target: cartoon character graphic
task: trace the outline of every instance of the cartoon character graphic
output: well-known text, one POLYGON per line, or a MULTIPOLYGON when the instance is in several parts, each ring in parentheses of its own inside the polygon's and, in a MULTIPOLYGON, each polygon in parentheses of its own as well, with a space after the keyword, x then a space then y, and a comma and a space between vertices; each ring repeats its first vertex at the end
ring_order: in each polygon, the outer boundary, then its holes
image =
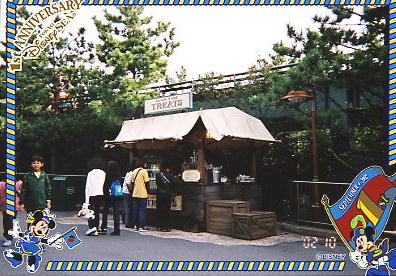
POLYGON ((365 274, 368 276, 380 275, 389 276, 389 268, 395 271, 396 267, 396 249, 389 250, 389 240, 387 239, 382 240, 382 241, 378 247, 374 244, 373 237, 376 235, 374 230, 371 226, 365 227, 357 227, 351 234, 352 238, 356 245, 355 251, 350 253, 350 259, 358 265, 361 269, 368 269, 365 274))
POLYGON ((386 176, 380 167, 374 166, 365 169, 355 178, 341 198, 333 205, 329 207, 329 200, 327 196, 323 194, 322 201, 330 220, 341 239, 350 251, 350 259, 362 269, 366 269, 366 275, 389 275, 389 269, 396 270, 396 249, 389 250, 389 240, 385 239, 377 246, 378 239, 384 230, 388 221, 396 196, 396 175, 390 177, 386 176))
POLYGON ((18 250, 7 249, 3 253, 4 257, 14 268, 20 266, 23 262, 23 256, 26 256, 27 271, 33 273, 37 271, 40 265, 42 259, 41 255, 44 250, 43 246, 44 244, 59 250, 63 250, 63 242, 65 241, 69 248, 72 248, 81 242, 75 232, 75 227, 63 234, 57 232, 53 237, 48 237, 49 231, 56 228, 55 215, 50 213, 49 209, 45 209, 42 211, 36 211, 32 214, 30 213, 27 220, 29 229, 24 232, 21 231, 18 220, 13 220, 13 229, 9 231, 9 234, 16 238, 15 246, 18 250))

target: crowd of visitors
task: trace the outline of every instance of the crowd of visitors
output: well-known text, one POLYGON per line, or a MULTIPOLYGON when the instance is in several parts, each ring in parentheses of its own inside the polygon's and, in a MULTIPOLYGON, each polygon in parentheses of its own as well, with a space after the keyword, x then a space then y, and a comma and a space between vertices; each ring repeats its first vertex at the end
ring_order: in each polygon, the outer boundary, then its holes
MULTIPOLYGON (((113 161, 108 162, 107 166, 104 166, 99 159, 94 159, 92 169, 88 174, 85 193, 86 199, 82 209, 88 208, 94 211, 95 216, 88 220, 88 229, 85 235, 89 236, 106 235, 109 209, 112 208, 113 212, 114 230, 111 234, 115 236, 120 235, 120 221, 121 215, 120 206, 123 205, 125 218, 124 221, 126 227, 141 232, 150 231, 146 225, 147 201, 150 194, 149 175, 146 166, 145 160, 141 159, 135 160, 126 174, 123 181, 118 164, 113 161), (99 216, 102 212, 102 220, 100 225, 99 216)), ((156 176, 157 217, 158 227, 160 231, 170 231, 169 222, 172 193, 172 188, 174 185, 174 179, 170 172, 169 165, 165 163, 163 165, 164 170, 159 172, 156 176)))
MULTIPOLYGON (((125 228, 130 228, 136 231, 150 231, 146 225, 147 201, 150 194, 155 193, 157 198, 157 224, 160 231, 170 231, 169 223, 172 192, 175 182, 170 170, 170 166, 166 163, 162 163, 163 170, 157 173, 156 178, 157 188, 155 192, 150 191, 149 178, 145 160, 141 159, 134 160, 124 178, 122 177, 119 165, 114 161, 109 161, 106 165, 101 158, 95 158, 90 161, 85 188, 85 201, 81 210, 89 210, 93 215, 88 218, 88 225, 87 236, 107 235, 109 209, 112 209, 114 229, 109 235, 116 236, 121 234, 120 227, 122 212, 124 217, 125 228)), ((47 174, 43 169, 44 165, 44 158, 36 154, 31 160, 31 170, 24 175, 23 181, 16 181, 15 202, 16 211, 34 212, 38 210, 51 209, 52 205, 51 200, 52 196, 50 180, 47 174)), ((12 237, 7 232, 12 229, 14 217, 6 213, 6 206, 7 198, 5 181, 0 181, 0 210, 3 216, 3 233, 4 239, 1 246, 7 247, 12 245, 12 237)))

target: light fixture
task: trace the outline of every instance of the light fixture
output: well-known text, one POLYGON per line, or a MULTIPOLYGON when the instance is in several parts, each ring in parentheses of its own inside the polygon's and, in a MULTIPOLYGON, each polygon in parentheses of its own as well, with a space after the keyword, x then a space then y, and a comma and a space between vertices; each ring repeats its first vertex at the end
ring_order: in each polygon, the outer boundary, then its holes
POLYGON ((290 92, 285 96, 281 99, 286 99, 293 103, 300 103, 313 98, 313 96, 308 93, 304 91, 294 91, 294 90, 290 92))

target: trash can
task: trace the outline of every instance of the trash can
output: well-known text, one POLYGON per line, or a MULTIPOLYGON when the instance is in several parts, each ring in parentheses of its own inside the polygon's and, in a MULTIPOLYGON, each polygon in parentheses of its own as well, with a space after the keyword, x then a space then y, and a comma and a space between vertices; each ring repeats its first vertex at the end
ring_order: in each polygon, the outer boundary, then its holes
POLYGON ((75 210, 76 198, 76 187, 71 182, 69 177, 65 176, 54 176, 51 181, 52 191, 52 195, 53 199, 52 201, 53 209, 57 211, 70 211, 75 210))

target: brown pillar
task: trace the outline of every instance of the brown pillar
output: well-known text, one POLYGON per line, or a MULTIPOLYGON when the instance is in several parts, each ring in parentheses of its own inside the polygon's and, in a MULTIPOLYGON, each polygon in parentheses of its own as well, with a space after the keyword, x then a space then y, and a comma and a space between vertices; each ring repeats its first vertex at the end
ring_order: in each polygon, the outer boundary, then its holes
POLYGON ((257 158, 258 156, 257 151, 254 147, 253 144, 250 148, 251 152, 251 165, 250 173, 251 177, 257 178, 257 158))
POLYGON ((204 132, 200 138, 200 141, 198 145, 197 152, 198 159, 197 164, 198 170, 200 171, 201 177, 201 182, 205 184, 208 184, 207 165, 205 154, 204 143, 204 132))

